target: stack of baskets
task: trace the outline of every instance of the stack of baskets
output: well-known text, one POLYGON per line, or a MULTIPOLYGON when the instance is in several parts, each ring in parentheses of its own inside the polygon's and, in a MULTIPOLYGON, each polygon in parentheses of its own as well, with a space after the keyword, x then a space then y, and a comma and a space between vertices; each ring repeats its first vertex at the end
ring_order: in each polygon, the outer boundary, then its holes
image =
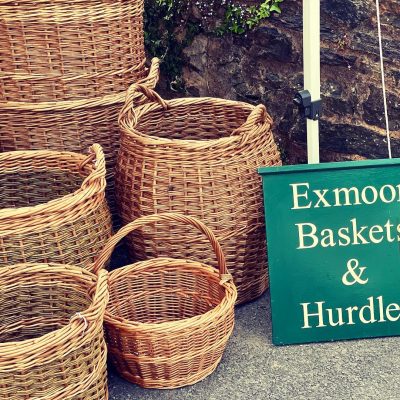
POLYGON ((38 399, 107 400, 106 347, 103 332, 103 319, 110 360, 123 377, 144 387, 173 388, 195 383, 213 372, 220 361, 234 326, 234 305, 254 299, 268 287, 264 222, 260 179, 256 171, 260 165, 280 165, 280 157, 271 132, 272 121, 264 106, 211 98, 164 100, 153 90, 159 76, 159 60, 154 58, 149 71, 145 66, 143 23, 143 0, 0 0, 0 398, 10 400, 38 399), (112 238, 111 216, 105 195, 107 177, 109 191, 113 195, 113 172, 119 146, 119 124, 123 132, 117 167, 117 192, 121 217, 126 225, 112 238), (109 274, 104 270, 115 246, 125 235, 130 235, 129 247, 139 261, 109 274), (211 244, 213 254, 201 237, 200 232, 211 244), (82 155, 90 145, 90 155, 82 155))
POLYGON ((154 87, 158 79, 158 60, 154 60, 149 71, 145 66, 145 57, 143 27, 143 0, 24 0, 18 1, 0 0, 0 151, 36 149, 47 149, 82 152, 95 142, 101 144, 106 154, 109 179, 109 192, 112 193, 114 161, 118 150, 119 136, 117 117, 124 100, 126 88, 136 81, 154 87))
POLYGON ((0 398, 9 400, 46 399, 106 400, 108 396, 106 362, 106 346, 103 333, 103 320, 108 298, 108 273, 100 270, 97 277, 88 270, 99 253, 111 236, 111 216, 105 199, 106 173, 104 155, 100 145, 94 144, 88 156, 70 152, 60 152, 48 150, 4 152, 0 154, 0 392, 0 398))

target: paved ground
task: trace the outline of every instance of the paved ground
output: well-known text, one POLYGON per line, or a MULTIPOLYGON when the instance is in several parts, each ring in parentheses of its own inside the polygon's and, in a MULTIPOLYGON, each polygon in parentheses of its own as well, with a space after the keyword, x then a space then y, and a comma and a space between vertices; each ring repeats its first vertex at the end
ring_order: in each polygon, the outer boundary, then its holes
POLYGON ((274 347, 271 343, 271 334, 269 297, 267 293, 260 299, 250 304, 239 307, 236 313, 236 329, 220 365, 213 375, 193 386, 172 391, 144 390, 123 380, 111 371, 110 382, 110 400, 221 400, 326 400, 330 399, 341 400, 355 399, 360 400, 400 400, 400 339, 396 338, 366 340, 284 347, 274 347))

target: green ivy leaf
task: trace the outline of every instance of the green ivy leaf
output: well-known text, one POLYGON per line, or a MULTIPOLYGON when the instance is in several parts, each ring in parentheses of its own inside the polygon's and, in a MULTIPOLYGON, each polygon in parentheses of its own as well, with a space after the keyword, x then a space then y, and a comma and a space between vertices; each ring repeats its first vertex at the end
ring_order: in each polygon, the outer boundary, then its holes
POLYGON ((271 12, 276 12, 280 14, 282 12, 278 4, 276 4, 276 3, 272 5, 270 9, 271 12))

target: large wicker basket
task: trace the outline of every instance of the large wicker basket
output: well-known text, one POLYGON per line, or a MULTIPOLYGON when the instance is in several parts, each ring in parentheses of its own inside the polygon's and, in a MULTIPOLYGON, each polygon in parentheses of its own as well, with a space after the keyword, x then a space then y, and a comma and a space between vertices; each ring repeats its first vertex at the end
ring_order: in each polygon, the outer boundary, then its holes
POLYGON ((73 153, 51 151, 50 150, 0 153, 0 266, 30 262, 48 262, 88 267, 102 248, 111 235, 111 217, 105 198, 105 163, 103 153, 99 145, 93 145, 89 156, 73 153))
MULTIPOLYGON (((83 152, 94 143, 98 143, 102 146, 106 156, 108 185, 107 190, 111 209, 114 210, 114 184, 113 175, 119 144, 118 114, 125 101, 126 92, 123 92, 98 98, 50 103, 37 103, 39 104, 15 102, 0 103, 0 152, 19 150, 30 150, 49 149, 63 151, 83 152)), ((140 82, 154 89, 159 77, 159 60, 154 58, 147 77, 140 82)), ((140 97, 135 99, 140 102, 140 97)))
POLYGON ((129 233, 146 225, 161 222, 172 224, 182 223, 198 229, 208 238, 217 257, 219 270, 213 268, 200 262, 168 258, 159 258, 133 264, 111 272, 109 280, 110 300, 105 317, 105 328, 110 360, 122 376, 128 380, 147 388, 173 388, 192 384, 204 378, 213 372, 219 363, 234 326, 234 309, 237 293, 231 277, 227 272, 225 260, 222 250, 213 233, 197 219, 177 214, 161 214, 141 218, 122 228, 109 242, 95 263, 94 270, 100 269, 109 258, 116 244, 129 233))
POLYGON ((147 76, 144 67, 145 58, 143 24, 143 0, 0 0, 0 101, 41 102, 93 98, 124 91, 132 83, 147 76))
MULTIPOLYGON (((264 221, 261 182, 256 168, 263 165, 279 165, 281 161, 271 130, 272 121, 262 104, 256 107, 245 103, 211 98, 179 99, 164 102, 154 91, 135 84, 130 90, 126 103, 120 114, 121 146, 116 169, 116 184, 118 204, 124 224, 143 215, 173 211, 200 218, 216 233, 227 259, 227 265, 237 286, 239 303, 251 300, 263 293, 268 286, 264 221), (130 101, 138 92, 145 93, 150 102, 134 110, 130 101)), ((192 232, 179 227, 169 228, 157 226, 135 234, 129 243, 138 260, 161 255, 200 259, 209 264, 213 262, 212 256, 202 241, 192 232)))
POLYGON ((98 278, 90 272, 77 267, 54 264, 21 264, 2 268, 0 276, 0 399, 5 400, 108 400, 106 361, 106 346, 103 334, 103 320, 105 308, 108 300, 107 271, 100 271, 98 278))

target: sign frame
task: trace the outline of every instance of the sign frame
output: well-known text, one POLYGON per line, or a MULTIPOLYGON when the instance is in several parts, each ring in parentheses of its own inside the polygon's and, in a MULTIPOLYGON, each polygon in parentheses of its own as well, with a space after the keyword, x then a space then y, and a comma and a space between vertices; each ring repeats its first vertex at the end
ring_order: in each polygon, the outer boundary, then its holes
MULTIPOLYGON (((258 168, 263 181, 269 266, 272 320, 272 337, 274 345, 296 344, 400 335, 400 159, 387 159, 258 168), (358 188, 358 192, 375 185, 378 192, 383 187, 386 201, 391 185, 396 191, 396 201, 384 204, 380 198, 371 204, 363 203, 363 197, 358 201, 362 204, 348 204, 342 199, 341 203, 332 203, 334 189, 348 188, 358 188), (357 225, 375 227, 382 220, 382 228, 373 228, 372 238, 380 243, 360 243, 365 239, 363 230, 357 243, 339 247, 337 233, 333 240, 326 233, 324 244, 322 248, 322 235, 314 247, 315 239, 310 233, 314 230, 311 223, 317 227, 316 237, 326 228, 336 232, 343 226, 360 232, 357 225), (330 325, 328 316, 332 315, 332 322, 341 322, 339 307, 346 322, 346 306, 359 308, 353 311, 351 324, 330 325), (390 237, 383 241, 386 220, 390 220, 390 237), (302 285, 311 285, 307 294, 299 295, 302 285), (318 327, 320 315, 324 315, 322 321, 323 326, 318 327), (362 318, 366 321, 376 319, 377 322, 363 323, 362 318), (311 195, 316 196, 310 207, 311 195), (319 199, 318 207, 313 207, 319 199), (333 311, 328 315, 328 308, 333 311), (311 259, 316 266, 312 267, 311 259)), ((373 200, 374 190, 368 188, 365 194, 367 202, 373 200)))

